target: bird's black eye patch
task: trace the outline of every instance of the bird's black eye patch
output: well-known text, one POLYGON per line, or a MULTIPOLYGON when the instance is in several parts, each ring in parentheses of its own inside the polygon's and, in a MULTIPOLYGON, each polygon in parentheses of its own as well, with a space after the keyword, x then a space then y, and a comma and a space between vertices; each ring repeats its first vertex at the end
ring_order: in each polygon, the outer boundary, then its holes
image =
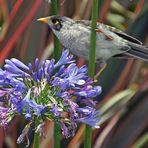
POLYGON ((55 18, 54 18, 51 20, 53 24, 53 28, 58 31, 60 31, 60 30, 62 26, 61 21, 59 19, 55 18))

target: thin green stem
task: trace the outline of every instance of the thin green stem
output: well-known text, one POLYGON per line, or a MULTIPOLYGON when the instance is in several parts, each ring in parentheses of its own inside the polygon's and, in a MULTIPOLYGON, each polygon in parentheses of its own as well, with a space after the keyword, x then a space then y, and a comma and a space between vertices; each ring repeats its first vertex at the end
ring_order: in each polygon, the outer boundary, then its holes
POLYGON ((91 148, 92 134, 92 130, 91 126, 87 125, 86 124, 85 131, 85 135, 84 148, 91 148))
POLYGON ((59 124, 55 123, 54 126, 54 148, 60 148, 60 128, 59 124))
MULTIPOLYGON (((60 128, 58 124, 56 122, 54 125, 54 148, 60 148, 60 128)), ((61 54, 59 41, 58 40, 56 36, 54 36, 54 57, 57 62, 61 54)), ((57 0, 51 0, 51 9, 52 15, 57 15, 57 0)))
MULTIPOLYGON (((60 44, 58 39, 54 34, 54 57, 57 62, 61 54, 60 48, 60 44)), ((57 0, 51 0, 51 11, 52 15, 57 15, 57 0)))
MULTIPOLYGON (((39 132, 35 133, 34 134, 34 141, 33 148, 39 148, 40 144, 40 137, 39 132)), ((39 122, 36 118, 35 121, 35 127, 39 126, 38 125, 38 121, 39 122)))
POLYGON ((92 20, 91 18, 92 23, 91 24, 92 28, 90 40, 90 46, 89 61, 89 76, 93 78, 94 76, 95 62, 95 55, 96 41, 96 32, 94 28, 96 28, 97 23, 98 11, 98 0, 93 0, 92 16, 92 20))
MULTIPOLYGON (((96 40, 96 33, 94 27, 95 29, 97 24, 98 10, 98 0, 93 0, 92 16, 91 21, 92 21, 91 25, 93 29, 92 29, 91 33, 90 42, 90 46, 89 61, 89 76, 93 78, 95 73, 94 70, 95 72, 95 56, 96 40)), ((88 125, 86 125, 85 132, 85 136, 84 147, 87 148, 91 148, 92 136, 92 130, 90 126, 88 125)))

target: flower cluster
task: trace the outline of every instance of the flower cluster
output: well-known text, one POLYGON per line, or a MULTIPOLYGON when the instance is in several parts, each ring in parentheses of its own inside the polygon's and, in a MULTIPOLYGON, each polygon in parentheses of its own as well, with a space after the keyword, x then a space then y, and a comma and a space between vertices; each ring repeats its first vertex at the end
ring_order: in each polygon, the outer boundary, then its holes
POLYGON ((65 137, 69 137, 74 135, 77 125, 77 123, 81 122, 97 128, 97 124, 99 120, 98 111, 94 108, 97 103, 89 98, 95 97, 101 93, 101 86, 92 86, 93 81, 87 76, 88 68, 85 66, 78 68, 73 60, 71 55, 69 55, 69 51, 65 49, 62 53, 61 57, 57 63, 54 59, 42 61, 42 63, 39 59, 35 59, 34 64, 29 63, 28 66, 23 63, 17 59, 13 58, 9 60, 5 60, 5 64, 3 69, 0 68, 0 99, 1 103, 0 110, 0 124, 5 127, 11 120, 14 116, 19 115, 23 116, 29 123, 34 122, 34 120, 38 120, 38 126, 36 127, 37 131, 40 131, 39 127, 43 124, 45 120, 51 120, 56 122, 60 124, 62 132, 65 137))

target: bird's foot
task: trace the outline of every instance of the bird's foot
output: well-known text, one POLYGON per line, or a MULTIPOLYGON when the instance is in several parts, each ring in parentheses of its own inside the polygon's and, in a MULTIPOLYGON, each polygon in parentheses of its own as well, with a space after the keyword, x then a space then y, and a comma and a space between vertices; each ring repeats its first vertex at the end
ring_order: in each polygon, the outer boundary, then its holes
POLYGON ((98 78, 105 68, 106 68, 107 64, 104 62, 100 62, 99 65, 99 69, 95 75, 94 78, 94 82, 97 82, 98 80, 98 78))

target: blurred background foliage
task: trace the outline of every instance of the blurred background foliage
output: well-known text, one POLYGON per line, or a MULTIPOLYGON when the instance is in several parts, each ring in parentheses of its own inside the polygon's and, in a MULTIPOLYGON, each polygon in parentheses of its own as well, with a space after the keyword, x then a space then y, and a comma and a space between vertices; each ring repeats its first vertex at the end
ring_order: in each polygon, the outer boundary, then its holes
MULTIPOLYGON (((148 63, 138 60, 128 59, 130 60, 120 59, 109 59, 107 67, 101 74, 97 83, 102 86, 103 90, 102 95, 96 98, 99 102, 97 107, 100 111, 101 120, 100 123, 100 129, 93 129, 93 137, 92 144, 94 148, 144 148, 148 147, 148 133, 147 129, 148 125, 148 120, 147 116, 148 112, 148 63)), ((47 25, 35 22, 37 18, 50 15, 51 11, 50 1, 46 0, 0 0, 0 65, 2 66, 6 58, 16 57, 26 63, 31 62, 37 57, 43 60, 52 56, 53 48, 53 35, 47 25)), ((98 21, 114 26, 137 38, 144 43, 145 46, 148 46, 148 0, 99 0, 99 14, 98 21)), ((90 19, 92 7, 92 0, 58 0, 58 14, 67 16, 74 19, 90 19)), ((16 147, 25 147, 25 144, 19 145, 16 144, 16 140, 20 133, 20 129, 23 129, 25 124, 24 120, 19 117, 14 119, 7 129, 0 128, 0 148, 7 147, 15 148, 16 147)), ((84 126, 80 125, 76 135, 72 138, 66 140, 61 136, 62 147, 75 148, 83 147, 84 131, 84 126)), ((49 122, 46 127, 47 137, 46 139, 43 138, 40 147, 44 148, 48 147, 49 148, 53 146, 53 123, 49 122)), ((82 59, 75 57, 78 61, 78 65, 87 64, 87 62, 82 59)), ((31 134, 30 138, 33 139, 31 134)), ((97 71, 97 64, 96 69, 97 71)))

